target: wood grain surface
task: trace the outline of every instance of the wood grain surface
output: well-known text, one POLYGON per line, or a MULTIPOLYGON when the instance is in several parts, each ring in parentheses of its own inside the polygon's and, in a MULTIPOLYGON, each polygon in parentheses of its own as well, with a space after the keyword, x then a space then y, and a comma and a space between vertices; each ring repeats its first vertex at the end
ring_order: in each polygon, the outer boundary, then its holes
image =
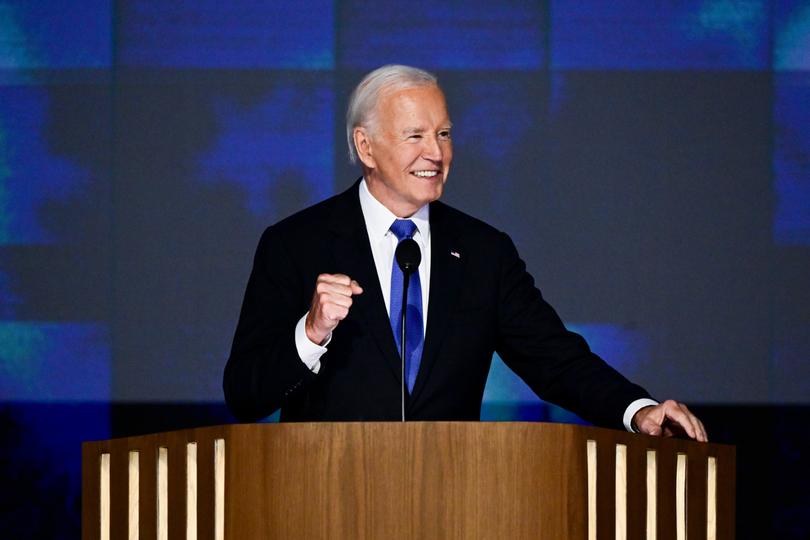
POLYGON ((536 423, 412 422, 406 423, 318 423, 230 425, 87 443, 83 447, 83 539, 95 540, 99 537, 98 464, 101 452, 111 452, 112 539, 127 531, 127 454, 130 449, 140 450, 140 538, 156 538, 155 457, 161 445, 169 450, 169 539, 186 538, 186 443, 196 441, 198 454, 197 532, 200 539, 214 539, 214 439, 225 439, 225 539, 263 539, 587 539, 587 440, 597 442, 597 538, 614 538, 616 444, 627 446, 627 539, 646 539, 646 451, 657 451, 657 539, 675 539, 675 463, 678 452, 688 455, 687 508, 689 538, 706 538, 706 457, 717 457, 718 505, 717 539, 734 538, 734 447, 652 437, 590 427, 536 423))

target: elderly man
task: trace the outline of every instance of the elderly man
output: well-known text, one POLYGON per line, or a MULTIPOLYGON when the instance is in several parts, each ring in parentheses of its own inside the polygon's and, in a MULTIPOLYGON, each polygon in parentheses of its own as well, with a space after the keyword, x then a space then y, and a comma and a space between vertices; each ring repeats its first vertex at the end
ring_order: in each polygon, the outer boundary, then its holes
POLYGON ((400 420, 404 395, 404 416, 411 420, 477 420, 492 356, 495 351, 541 398, 563 406, 595 424, 655 434, 683 433, 700 441, 708 439, 701 423, 683 404, 669 400, 659 404, 592 353, 580 335, 569 332, 535 286, 508 235, 439 201, 453 160, 452 127, 442 92, 434 75, 412 67, 391 65, 370 72, 353 91, 347 113, 347 133, 350 157, 361 161, 363 176, 348 190, 269 227, 260 239, 224 379, 225 400, 236 417, 255 421, 281 408, 282 421, 400 420), (418 243, 423 259, 416 272, 406 277, 394 260, 396 246, 408 237, 418 243), (404 371, 400 359, 402 287, 408 279, 404 371))

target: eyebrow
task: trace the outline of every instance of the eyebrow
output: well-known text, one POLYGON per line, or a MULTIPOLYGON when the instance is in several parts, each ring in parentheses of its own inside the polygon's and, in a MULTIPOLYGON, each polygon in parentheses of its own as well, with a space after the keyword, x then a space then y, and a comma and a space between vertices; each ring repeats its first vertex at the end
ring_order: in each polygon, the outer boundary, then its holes
MULTIPOLYGON (((402 133, 405 135, 419 134, 429 130, 417 127, 409 127, 404 129, 402 133)), ((439 129, 439 131, 444 130, 448 130, 452 128, 452 122, 449 122, 439 129)))

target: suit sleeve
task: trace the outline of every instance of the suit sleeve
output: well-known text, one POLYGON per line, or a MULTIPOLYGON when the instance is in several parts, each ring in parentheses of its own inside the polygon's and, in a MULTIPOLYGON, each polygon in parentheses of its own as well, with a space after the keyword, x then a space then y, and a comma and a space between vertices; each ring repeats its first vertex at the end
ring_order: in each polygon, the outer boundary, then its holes
POLYGON ((224 373, 223 388, 227 405, 234 416, 243 421, 253 421, 266 417, 297 396, 316 377, 299 358, 295 343, 295 325, 308 308, 301 300, 304 288, 301 273, 297 271, 280 235, 273 226, 264 232, 257 248, 229 358, 224 373))
POLYGON ((624 429, 622 419, 626 408, 633 400, 650 397, 645 390, 629 381, 590 350, 584 339, 576 333, 568 331, 552 307, 545 301, 508 236, 502 233, 499 251, 500 255, 498 311, 498 338, 497 349, 505 363, 523 379, 540 398, 568 409, 588 421, 601 426, 624 429))

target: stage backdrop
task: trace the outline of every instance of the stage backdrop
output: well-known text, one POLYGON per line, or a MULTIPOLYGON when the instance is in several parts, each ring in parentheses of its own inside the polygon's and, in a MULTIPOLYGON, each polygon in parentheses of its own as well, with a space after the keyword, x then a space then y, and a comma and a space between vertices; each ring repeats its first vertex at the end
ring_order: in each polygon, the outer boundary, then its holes
MULTIPOLYGON (((360 174, 347 160, 343 113, 349 92, 365 72, 386 63, 408 63, 436 72, 449 100, 456 153, 444 200, 510 233, 543 293, 573 330, 583 334, 597 354, 655 394, 709 407, 809 405, 810 399, 810 21, 810 2, 741 0, 617 1, 294 1, 0 0, 0 427, 3 482, 32 482, 38 506, 0 494, 0 530, 28 523, 49 527, 42 516, 61 515, 69 525, 42 535, 75 537, 78 525, 78 441, 173 427, 166 415, 181 425, 230 420, 222 405, 221 379, 256 243, 265 226, 347 188, 360 174)), ((569 413, 542 403, 495 358, 481 418, 577 421, 569 413)))

